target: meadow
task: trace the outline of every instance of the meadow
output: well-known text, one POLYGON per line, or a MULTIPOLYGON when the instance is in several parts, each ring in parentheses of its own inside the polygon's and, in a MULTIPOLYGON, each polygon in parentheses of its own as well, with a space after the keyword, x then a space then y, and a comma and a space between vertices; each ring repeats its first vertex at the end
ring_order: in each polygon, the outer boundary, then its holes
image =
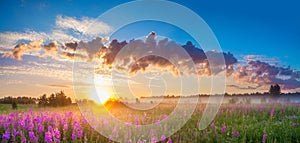
MULTIPOLYGON (((151 132, 142 136, 126 136, 121 142, 136 142, 140 143, 147 142, 177 143, 204 142, 243 142, 252 143, 263 142, 267 143, 280 142, 288 142, 295 143, 300 142, 300 118, 300 104, 290 104, 286 103, 284 104, 223 104, 214 120, 206 129, 202 130, 198 128, 205 104, 198 104, 196 109, 192 116, 182 128, 169 137, 163 136, 157 136, 155 132, 151 132)), ((72 105, 64 107, 51 107, 39 108, 35 105, 19 106, 18 110, 11 110, 9 105, 0 104, 0 128, 1 142, 79 142, 113 142, 112 140, 125 135, 123 133, 131 132, 114 129, 113 135, 109 138, 100 135, 95 129, 103 128, 110 125, 110 118, 101 115, 98 125, 89 125, 87 121, 82 115, 77 105, 72 105)), ((116 104, 106 108, 112 114, 119 119, 132 124, 140 124, 157 123, 168 115, 174 108, 174 104, 163 104, 148 111, 134 111, 123 106, 116 104)), ((89 105, 88 106, 96 110, 100 114, 105 110, 102 105, 89 105)))

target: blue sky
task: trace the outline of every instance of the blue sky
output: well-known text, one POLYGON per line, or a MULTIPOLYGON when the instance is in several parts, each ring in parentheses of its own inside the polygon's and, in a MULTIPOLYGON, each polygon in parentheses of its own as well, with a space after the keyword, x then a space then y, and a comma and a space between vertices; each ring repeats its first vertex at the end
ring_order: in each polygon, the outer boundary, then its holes
MULTIPOLYGON (((70 79, 61 79, 61 76, 55 76, 65 74, 70 76, 68 72, 72 72, 72 68, 67 62, 61 63, 62 59, 58 55, 65 51, 56 47, 46 50, 27 52, 19 54, 24 58, 16 57, 14 59, 1 57, 7 52, 13 50, 14 46, 22 42, 38 41, 41 38, 44 45, 50 42, 54 39, 62 44, 71 40, 85 31, 77 27, 73 27, 67 22, 76 22, 80 26, 95 20, 99 15, 112 8, 128 1, 123 0, 115 1, 108 0, 78 1, 69 0, 63 1, 58 0, 48 1, 29 1, 25 0, 17 1, 12 1, 6 0, 0 2, 0 7, 3 12, 0 15, 0 68, 1 82, 6 84, 0 88, 0 95, 19 95, 23 93, 27 95, 32 93, 18 90, 4 91, 6 89, 14 89, 17 87, 36 86, 39 90, 33 91, 35 96, 45 91, 53 91, 53 88, 70 87, 71 83, 70 79), (40 80, 44 73, 50 77, 43 77, 54 83, 50 85, 44 80, 29 81, 32 78, 40 80), (21 72, 23 69, 32 73, 39 72, 35 74, 21 72), (18 72, 17 76, 13 76, 14 71, 18 72), (54 53, 53 60, 49 55, 54 53), (47 66, 42 67, 42 63, 47 66), (20 36, 21 40, 17 40, 20 36)), ((279 66, 276 70, 290 73, 288 76, 289 80, 278 80, 276 75, 270 78, 271 83, 279 82, 299 91, 300 87, 299 73, 295 72, 300 70, 300 66, 298 58, 300 51, 300 15, 299 2, 295 0, 281 1, 262 1, 258 0, 246 1, 231 0, 227 1, 220 1, 177 0, 173 1, 190 9, 199 15, 208 24, 220 43, 221 47, 224 52, 230 52, 240 61, 236 64, 246 65, 247 60, 258 60, 268 63, 252 63, 252 66, 263 65, 268 67, 267 73, 275 69, 268 64, 279 66), (294 71, 283 68, 290 66, 294 71)), ((128 41, 134 38, 139 38, 143 36, 147 36, 149 32, 154 31, 160 36, 169 38, 183 45, 188 41, 192 41, 198 48, 199 46, 192 37, 183 30, 173 25, 161 22, 153 21, 143 21, 128 25, 111 35, 110 40, 115 38, 128 41)), ((106 25, 98 22, 98 26, 109 31, 110 25, 106 25)), ((255 86, 241 83, 239 89, 255 86)), ((99 36, 105 36, 106 32, 95 30, 99 36)), ((267 87, 263 87, 260 91, 265 91, 267 87)), ((253 92, 250 87, 246 92, 253 92)), ((192 19, 186 23, 193 23, 192 19)), ((227 83, 230 85, 238 83, 227 83)), ((282 77, 287 75, 277 75, 282 77)), ((71 88, 67 89, 71 92, 71 88)))

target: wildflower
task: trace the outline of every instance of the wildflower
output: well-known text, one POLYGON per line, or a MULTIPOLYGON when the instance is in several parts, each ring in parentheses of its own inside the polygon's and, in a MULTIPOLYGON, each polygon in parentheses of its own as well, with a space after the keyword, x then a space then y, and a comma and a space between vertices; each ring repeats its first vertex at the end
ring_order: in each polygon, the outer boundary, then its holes
POLYGON ((267 136, 267 134, 265 132, 263 135, 262 142, 265 143, 267 136))
POLYGON ((270 112, 270 115, 272 118, 275 112, 275 110, 273 108, 270 112))
POLYGON ((35 135, 33 131, 29 131, 29 140, 34 142, 35 143, 36 143, 38 139, 35 135))
POLYGON ((162 114, 162 119, 165 119, 169 116, 165 114, 163 116, 162 114))
POLYGON ((20 128, 24 128, 25 126, 25 125, 24 121, 20 121, 19 124, 20 128))
POLYGON ((297 127, 298 125, 298 123, 293 123, 292 126, 297 127))
POLYGON ((160 120, 156 120, 155 122, 158 126, 160 124, 160 120))
POLYGON ((168 143, 172 143, 172 139, 170 137, 167 142, 168 143))
POLYGON ((48 143, 52 143, 52 135, 50 131, 46 131, 48 132, 45 132, 45 136, 44 141, 48 143))
POLYGON ((32 131, 34 127, 34 124, 31 122, 30 122, 27 127, 27 130, 32 131))
POLYGON ((53 129, 52 126, 49 125, 48 127, 48 131, 51 132, 52 132, 53 129))
POLYGON ((152 137, 151 140, 151 142, 156 143, 157 141, 157 137, 152 137))
POLYGON ((61 135, 60 134, 60 130, 59 132, 58 128, 56 128, 53 130, 54 136, 56 139, 59 139, 61 135))
POLYGON ((199 129, 200 125, 200 121, 197 122, 197 126, 199 129))
POLYGON ((77 138, 75 133, 73 131, 72 136, 72 140, 75 140, 77 138))
POLYGON ((211 125, 212 128, 216 128, 215 127, 214 121, 211 125))
POLYGON ((5 131, 5 132, 2 137, 2 140, 5 141, 9 140, 10 138, 10 132, 9 131, 5 131))
POLYGON ((162 135, 161 140, 161 142, 164 142, 166 140, 166 136, 164 135, 162 135))
POLYGON ((238 132, 234 135, 237 137, 241 136, 240 135, 238 132))
POLYGON ((77 134, 80 139, 83 135, 83 131, 82 130, 78 130, 77 134))
POLYGON ((43 125, 39 123, 37 126, 37 132, 39 133, 44 132, 44 125, 43 125))
POLYGON ((226 125, 224 123, 223 126, 221 130, 223 134, 226 130, 226 125))
POLYGON ((66 123, 64 123, 63 128, 64 131, 67 131, 68 129, 68 124, 66 123))

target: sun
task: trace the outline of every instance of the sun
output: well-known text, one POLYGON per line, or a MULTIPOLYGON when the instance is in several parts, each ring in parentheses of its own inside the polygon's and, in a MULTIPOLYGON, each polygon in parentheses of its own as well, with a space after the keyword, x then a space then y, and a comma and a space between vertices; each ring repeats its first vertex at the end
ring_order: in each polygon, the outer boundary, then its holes
POLYGON ((94 99, 94 101, 99 102, 97 103, 103 104, 111 98, 109 97, 111 97, 109 92, 104 90, 98 89, 96 89, 97 93, 97 98, 99 99, 94 99))

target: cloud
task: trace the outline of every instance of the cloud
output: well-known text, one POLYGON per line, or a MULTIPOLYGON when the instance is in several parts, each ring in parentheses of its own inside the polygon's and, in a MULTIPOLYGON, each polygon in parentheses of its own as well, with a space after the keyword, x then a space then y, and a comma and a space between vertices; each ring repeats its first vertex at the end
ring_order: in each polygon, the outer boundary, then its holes
POLYGON ((78 39, 84 38, 84 36, 99 36, 111 32, 112 28, 112 27, 105 23, 93 18, 85 17, 78 19, 72 17, 62 16, 57 16, 56 19, 55 28, 51 29, 49 33, 43 32, 34 31, 29 29, 23 32, 6 32, 0 33, 0 48, 10 49, 14 48, 15 45, 20 43, 21 42, 25 43, 23 42, 37 41, 41 39, 46 42, 52 41, 56 41, 61 44, 62 44, 67 41, 81 41, 78 39))
POLYGON ((72 17, 63 16, 59 15, 56 19, 56 25, 58 28, 65 29, 70 29, 85 35, 91 35, 95 36, 103 34, 107 34, 112 31, 112 27, 111 27, 105 23, 93 18, 83 17, 81 19, 77 19, 72 17))
POLYGON ((70 86, 68 85, 56 84, 52 84, 54 85, 48 85, 48 86, 56 88, 70 88, 70 86))
POLYGON ((56 56, 57 53, 59 49, 59 46, 56 41, 54 41, 50 43, 43 46, 44 49, 46 53, 51 55, 56 56))
POLYGON ((274 58, 270 58, 260 55, 250 55, 244 56, 244 64, 237 65, 238 61, 232 53, 228 52, 227 53, 216 51, 205 51, 200 48, 196 47, 189 40, 185 45, 180 45, 174 41, 166 39, 156 40, 156 32, 150 32, 145 40, 132 40, 128 42, 124 41, 119 42, 116 38, 108 44, 104 44, 108 39, 100 37, 87 41, 76 41, 63 32, 66 29, 72 29, 78 32, 82 32, 84 28, 74 27, 66 22, 74 21, 78 24, 91 20, 85 18, 78 20, 68 17, 58 17, 58 24, 61 29, 52 32, 66 40, 59 43, 55 41, 43 45, 43 39, 53 39, 53 37, 44 33, 39 33, 32 31, 28 31, 24 33, 0 33, 1 41, 6 40, 10 43, 18 42, 19 39, 31 41, 29 44, 24 43, 18 44, 12 49, 10 53, 5 53, 3 57, 11 57, 22 61, 22 55, 30 53, 38 53, 43 49, 45 53, 59 59, 74 60, 76 56, 81 60, 89 61, 96 60, 101 62, 100 67, 106 70, 114 68, 123 71, 127 71, 131 74, 136 74, 137 72, 154 71, 152 70, 168 71, 172 73, 176 76, 182 73, 194 74, 207 76, 216 75, 226 69, 227 77, 233 77, 239 84, 252 84, 248 87, 234 87, 241 89, 252 89, 272 84, 280 84, 285 89, 293 89, 300 88, 300 72, 290 69, 290 67, 280 67, 275 64, 278 60, 274 58), (209 61, 207 57, 213 57, 209 61), (195 64, 195 70, 191 63, 195 64), (178 49, 183 49, 184 53, 178 49), (264 60, 268 62, 259 61, 264 60))
POLYGON ((238 89, 244 89, 242 90, 249 89, 256 89, 259 87, 255 87, 249 86, 243 87, 236 85, 226 85, 226 87, 238 89))
POLYGON ((17 43, 19 41, 37 41, 41 39, 45 40, 49 39, 49 37, 46 33, 42 32, 37 33, 39 32, 31 31, 28 30, 23 33, 13 32, 8 32, 0 33, 0 47, 3 48, 9 48, 7 49, 14 47, 17 43))
POLYGON ((229 73, 232 73, 232 65, 236 63, 237 59, 230 53, 223 53, 215 51, 209 51, 205 53, 202 49, 196 47, 190 42, 188 42, 184 45, 180 45, 173 41, 169 41, 168 39, 156 40, 156 33, 150 32, 145 41, 141 40, 132 40, 127 43, 126 41, 120 42, 116 40, 111 41, 110 46, 101 48, 100 53, 102 59, 103 57, 104 64, 110 67, 114 67, 118 69, 126 70, 134 74, 140 71, 149 71, 148 67, 153 67, 169 69, 174 75, 178 75, 178 71, 199 74, 203 74, 212 75, 211 68, 215 68, 217 72, 213 72, 214 75, 222 71, 222 62, 219 62, 217 58, 215 61, 208 61, 206 54, 210 54, 210 56, 217 57, 223 56, 225 60, 226 67, 228 67, 229 73), (198 71, 195 73, 195 69, 193 68, 195 62, 198 71), (212 65, 216 67, 209 66, 209 62, 214 62, 212 65), (190 63, 192 59, 194 63, 190 63), (123 48, 126 46, 126 49, 123 48))
POLYGON ((97 37, 97 38, 92 40, 92 41, 85 42, 81 41, 78 43, 77 50, 84 50, 87 54, 90 60, 92 60, 97 53, 98 55, 98 53, 103 46, 104 48, 103 39, 101 37, 97 37))
POLYGON ((234 75, 235 79, 241 83, 254 83, 260 86, 268 84, 279 84, 285 89, 290 89, 299 88, 300 86, 300 73, 299 71, 295 71, 289 68, 288 66, 287 68, 276 66, 270 65, 269 63, 258 61, 249 61, 247 65, 241 66, 237 68, 236 67, 236 72, 234 75))
POLYGON ((72 53, 66 52, 62 52, 61 54, 60 52, 60 57, 64 59, 73 60, 76 58, 79 59, 84 59, 82 60, 87 59, 87 57, 81 54, 72 53))
POLYGON ((66 50, 70 49, 72 51, 76 51, 76 49, 78 45, 78 43, 76 42, 65 42, 64 45, 65 45, 64 49, 66 50))
POLYGON ((12 57, 18 60, 22 60, 22 55, 26 53, 26 52, 35 51, 39 51, 41 49, 41 45, 43 42, 43 40, 39 40, 37 41, 32 41, 31 43, 27 44, 24 43, 16 45, 12 51, 11 53, 6 53, 2 56, 7 57, 12 57))
POLYGON ((243 60, 240 61, 243 62, 247 63, 253 61, 263 61, 270 64, 271 65, 276 65, 281 62, 280 61, 277 57, 267 57, 264 55, 250 54, 252 55, 247 55, 243 56, 243 60))

